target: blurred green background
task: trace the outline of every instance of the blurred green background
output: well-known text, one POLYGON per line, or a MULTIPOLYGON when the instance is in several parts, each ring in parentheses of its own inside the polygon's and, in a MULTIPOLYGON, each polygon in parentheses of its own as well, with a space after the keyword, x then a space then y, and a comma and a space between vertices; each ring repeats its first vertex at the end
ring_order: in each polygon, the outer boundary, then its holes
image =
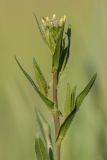
POLYGON ((0 160, 35 160, 34 141, 36 135, 38 131, 34 113, 34 107, 39 108, 45 113, 46 108, 38 96, 34 91, 17 66, 13 56, 16 55, 17 57, 29 73, 33 76, 32 58, 35 57, 45 74, 49 82, 51 79, 51 56, 47 47, 42 40, 40 35, 32 13, 35 12, 38 17, 47 16, 51 17, 55 12, 59 17, 65 14, 67 17, 67 23, 72 24, 72 39, 71 56, 59 88, 60 109, 63 111, 63 106, 65 94, 66 84, 65 82, 70 82, 72 89, 75 84, 78 86, 78 93, 86 85, 93 73, 97 72, 98 74, 97 80, 95 85, 83 104, 67 134, 63 142, 62 149, 62 160, 107 160, 107 101, 106 97, 107 93, 107 76, 106 72, 107 62, 107 44, 106 46, 107 38, 107 19, 106 21, 107 13, 107 0, 53 0, 26 0, 0 0, 0 160))

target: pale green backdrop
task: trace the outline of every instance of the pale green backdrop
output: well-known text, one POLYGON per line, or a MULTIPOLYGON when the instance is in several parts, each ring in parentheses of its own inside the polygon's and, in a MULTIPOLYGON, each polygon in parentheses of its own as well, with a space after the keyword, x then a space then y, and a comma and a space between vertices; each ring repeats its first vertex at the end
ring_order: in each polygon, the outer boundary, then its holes
POLYGON ((42 69, 46 75, 48 81, 51 81, 51 56, 49 51, 42 40, 37 27, 33 15, 34 11, 38 17, 47 16, 51 17, 55 12, 57 16, 67 15, 67 24, 72 24, 72 44, 70 60, 66 70, 64 74, 62 82, 59 88, 60 107, 62 111, 65 94, 66 84, 65 82, 70 82, 72 88, 76 84, 78 87, 78 92, 84 87, 94 72, 98 72, 98 77, 95 85, 91 92, 84 102, 73 123, 68 132, 68 133, 63 142, 62 151, 62 160, 107 160, 107 97, 106 99, 107 91, 107 42, 107 1, 105 0, 53 0, 0 0, 0 160, 36 160, 34 148, 34 140, 37 133, 37 123, 35 122, 34 107, 39 108, 45 113, 46 106, 41 101, 21 72, 17 66, 14 58, 15 54, 23 65, 33 77, 32 57, 35 57, 43 69, 42 69))

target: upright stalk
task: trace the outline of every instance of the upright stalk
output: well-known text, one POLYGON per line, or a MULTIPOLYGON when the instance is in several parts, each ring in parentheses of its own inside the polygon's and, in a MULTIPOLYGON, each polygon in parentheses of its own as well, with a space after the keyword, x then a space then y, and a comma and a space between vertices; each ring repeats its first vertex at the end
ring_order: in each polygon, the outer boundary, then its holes
MULTIPOLYGON (((53 100, 55 104, 56 110, 53 116, 54 120, 55 132, 55 137, 57 137, 60 126, 60 121, 58 111, 58 100, 57 91, 58 79, 57 72, 54 72, 53 75, 53 100)), ((57 160, 60 160, 60 151, 61 145, 60 144, 56 144, 56 154, 57 160)))

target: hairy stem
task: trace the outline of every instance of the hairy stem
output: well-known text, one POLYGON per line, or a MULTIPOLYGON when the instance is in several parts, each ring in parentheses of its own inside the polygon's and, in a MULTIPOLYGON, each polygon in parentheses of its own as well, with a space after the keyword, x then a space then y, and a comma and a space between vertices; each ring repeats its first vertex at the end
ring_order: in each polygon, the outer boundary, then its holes
MULTIPOLYGON (((54 72, 53 75, 53 100, 55 104, 56 110, 56 111, 53 116, 54 120, 55 132, 55 137, 57 137, 60 126, 60 121, 58 111, 58 102, 57 91, 58 79, 57 72, 54 72)), ((56 155, 57 153, 56 157, 57 155, 57 160, 60 160, 60 153, 61 145, 60 144, 56 144, 56 155)))

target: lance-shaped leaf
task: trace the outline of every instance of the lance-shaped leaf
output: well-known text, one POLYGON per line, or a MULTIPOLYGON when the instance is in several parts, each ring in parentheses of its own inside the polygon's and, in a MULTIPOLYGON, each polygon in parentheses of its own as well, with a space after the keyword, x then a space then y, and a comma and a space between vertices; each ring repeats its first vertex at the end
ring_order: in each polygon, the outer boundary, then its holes
POLYGON ((44 138, 45 142, 48 142, 49 146, 51 146, 52 148, 53 145, 51 133, 51 129, 49 123, 44 116, 40 111, 38 113, 36 110, 36 114, 38 121, 38 122, 40 126, 39 126, 44 138), (48 135, 47 137, 45 133, 48 133, 48 135), (46 130, 45 131, 45 129, 46 129, 46 130))
POLYGON ((65 113, 65 118, 74 110, 75 106, 75 101, 76 89, 76 85, 73 89, 71 93, 70 85, 68 82, 67 87, 67 91, 65 103, 65 108, 64 115, 65 113))
POLYGON ((39 115, 37 111, 36 110, 36 115, 38 122, 40 130, 42 134, 43 139, 46 145, 47 145, 49 157, 49 160, 53 160, 54 158, 53 149, 53 145, 51 133, 51 129, 49 124, 42 113, 39 111, 39 115), (47 129, 47 131, 46 131, 44 127, 48 128, 47 129), (46 133, 48 133, 47 137, 46 134, 46 133))
POLYGON ((41 112, 39 112, 40 116, 42 120, 42 121, 46 127, 47 129, 48 136, 47 137, 47 141, 48 145, 52 148, 53 147, 52 136, 51 128, 49 124, 49 123, 41 112))
POLYGON ((44 93, 41 93, 38 87, 35 83, 30 76, 23 68, 15 56, 15 59, 18 65, 22 71, 23 73, 31 84, 32 86, 39 95, 41 98, 43 100, 50 110, 51 111, 53 111, 54 107, 54 103, 46 97, 42 94, 44 93))
POLYGON ((63 37, 64 25, 63 25, 60 32, 59 37, 57 41, 57 42, 54 55, 53 56, 53 72, 58 70, 59 65, 60 51, 61 53, 62 41, 63 37))
POLYGON ((71 93, 70 84, 68 82, 67 87, 67 91, 66 96, 65 105, 64 110, 65 108, 64 112, 65 118, 70 114, 71 110, 71 93))
POLYGON ((67 38, 67 43, 68 43, 66 47, 65 46, 65 39, 66 41, 65 37, 63 40, 61 52, 59 61, 58 74, 59 75, 60 74, 61 76, 61 74, 64 70, 68 61, 70 53, 70 49, 71 39, 71 27, 69 26, 67 30, 67 34, 66 32, 67 38))
POLYGON ((44 76, 40 68, 35 59, 36 58, 33 58, 33 62, 35 74, 37 85, 38 83, 39 88, 44 95, 47 96, 48 92, 48 85, 44 76))
POLYGON ((71 110, 72 112, 75 108, 75 104, 76 92, 76 86, 75 86, 72 91, 71 96, 71 110))
POLYGON ((47 144, 46 133, 45 135, 44 125, 43 127, 44 124, 41 119, 40 116, 36 110, 36 116, 39 128, 42 135, 43 139, 46 145, 47 144))
POLYGON ((61 143, 61 142, 65 136, 67 132, 72 121, 73 120, 76 113, 76 109, 74 109, 68 116, 65 120, 61 126, 56 140, 58 142, 56 143, 61 143))
POLYGON ((94 74, 94 75, 89 82, 82 92, 77 96, 76 101, 76 105, 75 103, 77 110, 79 108, 84 99, 87 95, 92 87, 96 79, 97 75, 98 74, 94 74))
POLYGON ((41 139, 42 138, 36 138, 35 143, 35 149, 36 155, 38 160, 49 160, 47 150, 44 144, 41 139))

